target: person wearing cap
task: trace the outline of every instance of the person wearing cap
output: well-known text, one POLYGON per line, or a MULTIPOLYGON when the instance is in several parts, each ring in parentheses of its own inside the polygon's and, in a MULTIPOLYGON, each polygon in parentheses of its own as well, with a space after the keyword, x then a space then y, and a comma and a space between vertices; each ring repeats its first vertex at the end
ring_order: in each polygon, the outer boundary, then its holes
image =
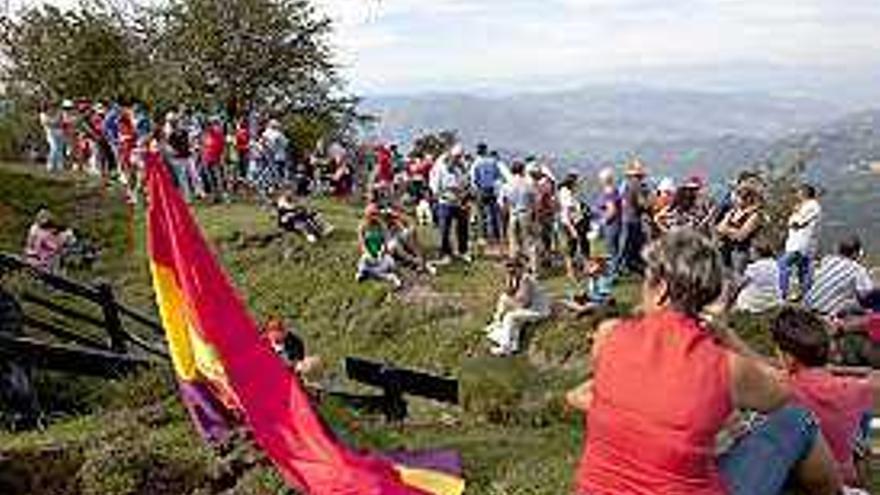
POLYGON ((623 189, 621 203, 621 227, 619 263, 616 267, 617 271, 626 270, 639 275, 643 272, 644 264, 641 253, 646 241, 644 226, 645 215, 649 212, 649 195, 644 182, 647 172, 640 160, 634 159, 628 165, 626 169, 626 181, 623 189))
POLYGON ((358 282, 374 279, 387 282, 397 289, 402 287, 402 282, 395 272, 396 264, 386 244, 389 239, 389 235, 383 221, 380 207, 374 203, 369 203, 365 209, 363 219, 358 229, 359 248, 361 253, 361 257, 358 263, 356 278, 358 282))
POLYGON ((497 244, 500 240, 501 220, 498 199, 498 191, 503 179, 496 159, 489 156, 487 144, 481 143, 477 145, 477 157, 472 168, 472 184, 477 194, 479 203, 478 214, 483 236, 490 244, 497 244))
POLYGON ((454 223, 458 247, 458 254, 464 261, 469 262, 471 257, 468 253, 469 229, 469 214, 467 206, 467 202, 469 191, 469 182, 463 160, 463 149, 460 144, 456 144, 447 152, 440 156, 431 171, 431 175, 429 179, 431 190, 437 202, 437 219, 441 235, 440 264, 448 264, 454 255, 451 237, 454 223))
POLYGON ((544 320, 550 316, 550 306, 547 298, 534 275, 528 272, 523 257, 514 257, 507 260, 505 264, 506 274, 505 288, 499 297, 495 313, 492 321, 486 329, 487 337, 494 345, 490 351, 494 356, 507 356, 519 352, 520 348, 521 332, 524 326, 544 320))
POLYGON ((558 195, 559 209, 559 219, 565 246, 565 259, 567 274, 572 281, 577 282, 578 276, 576 266, 578 260, 587 261, 590 256, 590 244, 588 236, 590 228, 590 212, 579 197, 579 175, 573 171, 568 173, 560 186, 558 195))
POLYGON ((708 212, 701 206, 700 191, 702 187, 702 180, 692 177, 683 183, 676 192, 673 198, 672 203, 658 213, 654 219, 661 236, 675 229, 688 228, 700 230, 708 212))

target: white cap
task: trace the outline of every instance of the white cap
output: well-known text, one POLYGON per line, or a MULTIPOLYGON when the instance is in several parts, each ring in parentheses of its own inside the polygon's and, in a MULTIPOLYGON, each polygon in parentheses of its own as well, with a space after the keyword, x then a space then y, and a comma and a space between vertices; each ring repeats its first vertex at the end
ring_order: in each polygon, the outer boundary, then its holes
POLYGON ((656 189, 661 192, 675 192, 675 183, 673 179, 669 177, 663 177, 660 181, 656 189))
POLYGON ((598 175, 599 181, 603 183, 606 183, 614 180, 615 176, 615 170, 611 167, 606 167, 601 170, 598 175))
POLYGON ((456 157, 463 155, 464 151, 463 146, 459 143, 454 144, 450 150, 450 152, 451 156, 456 157))

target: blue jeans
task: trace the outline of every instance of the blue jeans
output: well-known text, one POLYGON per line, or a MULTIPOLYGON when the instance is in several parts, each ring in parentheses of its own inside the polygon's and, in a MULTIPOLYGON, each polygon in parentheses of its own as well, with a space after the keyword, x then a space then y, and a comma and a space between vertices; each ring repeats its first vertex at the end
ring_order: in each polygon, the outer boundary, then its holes
POLYGON ((629 222, 623 222, 619 243, 619 253, 620 261, 617 267, 619 269, 626 269, 632 273, 641 274, 644 270, 644 262, 642 258, 642 249, 645 243, 645 237, 643 227, 641 221, 633 221, 629 222))
POLYGON ((451 241, 452 223, 456 223, 456 235, 458 243, 459 254, 463 255, 468 253, 468 249, 469 221, 467 211, 459 205, 444 203, 438 203, 437 208, 438 222, 441 235, 441 246, 440 251, 442 256, 450 256, 454 255, 451 241))
POLYGON ((612 276, 616 275, 619 271, 621 263, 619 245, 621 228, 619 222, 614 222, 616 223, 604 224, 602 227, 601 231, 610 264, 610 273, 612 276))
POLYGON ((501 236, 500 219, 500 209, 498 203, 497 197, 494 193, 488 192, 481 192, 480 197, 480 220, 481 230, 485 239, 495 242, 499 241, 501 236))
POLYGON ((809 411, 799 408, 787 407, 769 415, 753 430, 740 440, 727 452, 720 457, 719 465, 730 495, 777 495, 783 493, 793 468, 808 456, 819 433, 819 426, 814 416, 809 411))
POLYGON ((779 284, 781 293, 783 298, 787 299, 790 293, 790 279, 793 265, 797 268, 798 276, 801 296, 806 296, 810 289, 812 284, 812 263, 811 256, 805 253, 799 252, 786 252, 780 257, 778 261, 780 281, 779 284))

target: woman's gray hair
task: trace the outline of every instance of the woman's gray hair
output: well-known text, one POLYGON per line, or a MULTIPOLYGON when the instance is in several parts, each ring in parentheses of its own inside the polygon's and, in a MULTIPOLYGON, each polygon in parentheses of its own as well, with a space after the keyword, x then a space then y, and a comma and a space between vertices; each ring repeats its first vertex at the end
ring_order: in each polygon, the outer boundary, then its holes
POLYGON ((668 302, 673 309, 692 316, 698 315, 705 307, 718 299, 722 295, 724 280, 724 273, 721 255, 708 238, 691 229, 679 229, 671 232, 653 242, 645 249, 644 256, 647 266, 646 275, 648 283, 654 285, 664 281, 668 288, 668 302))

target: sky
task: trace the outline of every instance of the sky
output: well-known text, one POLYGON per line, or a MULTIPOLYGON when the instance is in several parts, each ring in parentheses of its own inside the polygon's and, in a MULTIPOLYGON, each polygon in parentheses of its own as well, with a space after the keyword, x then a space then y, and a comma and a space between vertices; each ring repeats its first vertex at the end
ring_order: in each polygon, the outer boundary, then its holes
POLYGON ((822 67, 849 69, 880 65, 880 1, 874 0, 318 0, 337 23, 337 42, 341 59, 355 88, 367 91, 445 90, 482 86, 499 89, 534 84, 581 84, 587 81, 613 81, 631 75, 699 67, 735 71, 737 67, 775 67, 779 68, 822 67))
MULTIPOLYGON (((802 68, 856 71, 866 68, 880 69, 880 0, 313 0, 337 25, 332 41, 338 49, 338 59, 353 91, 360 93, 411 93, 425 91, 467 91, 476 89, 504 92, 523 88, 562 87, 627 80, 662 79, 668 75, 673 84, 693 78, 711 80, 719 74, 735 77, 758 71, 784 71, 802 68)), ((48 0, 58 4, 71 4, 76 0, 48 0)), ((14 5, 36 0, 8 0, 14 5)))

